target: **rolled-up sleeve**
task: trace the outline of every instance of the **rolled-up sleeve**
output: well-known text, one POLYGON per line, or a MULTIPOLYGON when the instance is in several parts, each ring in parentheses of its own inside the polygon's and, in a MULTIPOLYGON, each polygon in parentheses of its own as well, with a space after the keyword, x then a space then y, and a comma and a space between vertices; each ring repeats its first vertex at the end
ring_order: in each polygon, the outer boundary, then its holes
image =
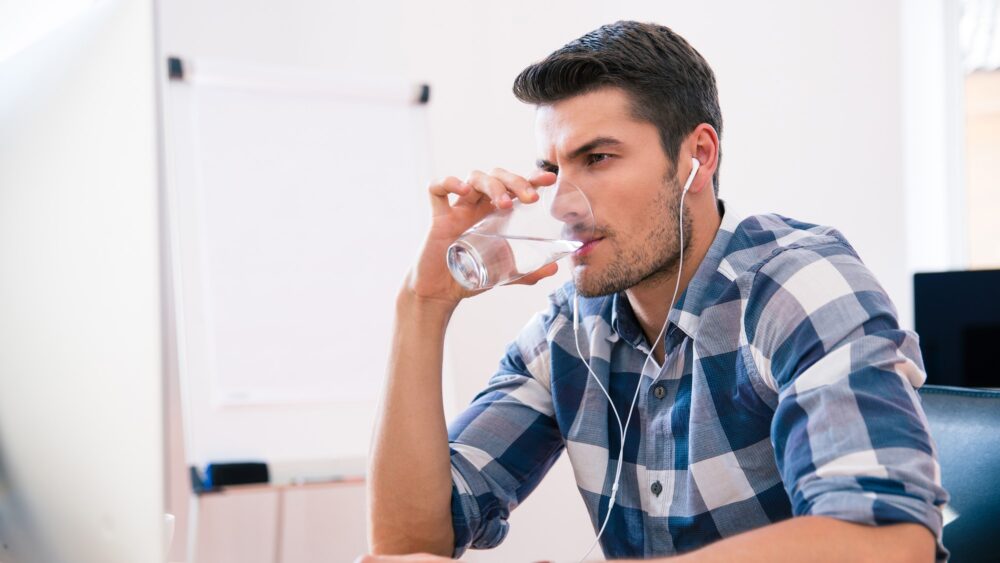
POLYGON ((795 515, 821 515, 861 524, 880 525, 909 522, 925 525, 938 539, 938 560, 948 556, 941 543, 942 509, 948 496, 942 487, 936 452, 916 389, 926 380, 916 335, 899 327, 895 307, 875 278, 845 242, 836 242, 779 251, 756 271, 745 297, 745 328, 752 362, 764 382, 778 394, 771 431, 777 464, 795 515))
POLYGON ((554 417, 549 382, 549 349, 545 333, 560 311, 554 298, 551 307, 535 316, 508 347, 497 371, 491 378, 488 385, 449 426, 452 480, 452 514, 455 537, 455 557, 459 556, 469 547, 483 549, 495 547, 507 536, 509 513, 535 488, 561 453, 564 444, 554 417))

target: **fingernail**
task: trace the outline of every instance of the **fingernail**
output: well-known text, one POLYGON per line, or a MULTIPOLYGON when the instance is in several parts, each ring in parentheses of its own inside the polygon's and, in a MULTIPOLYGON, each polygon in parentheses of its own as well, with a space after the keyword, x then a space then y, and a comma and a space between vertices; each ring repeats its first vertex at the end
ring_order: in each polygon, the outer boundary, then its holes
POLYGON ((532 187, 528 187, 526 190, 527 193, 532 196, 536 196, 537 195, 537 191, 532 187))

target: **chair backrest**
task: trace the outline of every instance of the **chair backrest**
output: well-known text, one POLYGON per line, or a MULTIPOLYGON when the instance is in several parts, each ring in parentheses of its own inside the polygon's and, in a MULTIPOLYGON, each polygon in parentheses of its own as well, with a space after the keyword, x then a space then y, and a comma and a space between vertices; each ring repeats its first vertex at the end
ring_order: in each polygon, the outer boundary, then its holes
POLYGON ((951 553, 951 560, 958 563, 974 561, 1000 561, 1000 391, 980 389, 925 385, 919 390, 931 431, 939 452, 943 486, 952 495, 949 505, 959 516, 944 528, 943 542, 951 553))

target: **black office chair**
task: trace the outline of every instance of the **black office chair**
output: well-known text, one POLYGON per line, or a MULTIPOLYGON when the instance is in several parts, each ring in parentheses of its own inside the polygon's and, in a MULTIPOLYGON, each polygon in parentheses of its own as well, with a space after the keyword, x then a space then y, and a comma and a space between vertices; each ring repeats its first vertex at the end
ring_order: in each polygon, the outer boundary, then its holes
POLYGON ((952 495, 949 505, 959 516, 944 528, 943 541, 954 563, 1000 561, 1000 391, 980 389, 925 385, 919 390, 932 434, 939 452, 943 486, 952 495))

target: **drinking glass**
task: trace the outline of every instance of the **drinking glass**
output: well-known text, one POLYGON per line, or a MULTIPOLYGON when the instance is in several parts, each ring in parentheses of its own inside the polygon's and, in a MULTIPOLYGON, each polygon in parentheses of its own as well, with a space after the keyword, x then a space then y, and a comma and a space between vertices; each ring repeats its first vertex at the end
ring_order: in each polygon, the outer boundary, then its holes
POLYGON ((447 252, 447 263, 452 276, 464 287, 474 291, 510 283, 576 251, 593 238, 595 223, 589 202, 579 187, 561 178, 555 185, 536 188, 540 198, 531 204, 515 200, 511 209, 498 209, 468 230, 451 245, 447 252))

